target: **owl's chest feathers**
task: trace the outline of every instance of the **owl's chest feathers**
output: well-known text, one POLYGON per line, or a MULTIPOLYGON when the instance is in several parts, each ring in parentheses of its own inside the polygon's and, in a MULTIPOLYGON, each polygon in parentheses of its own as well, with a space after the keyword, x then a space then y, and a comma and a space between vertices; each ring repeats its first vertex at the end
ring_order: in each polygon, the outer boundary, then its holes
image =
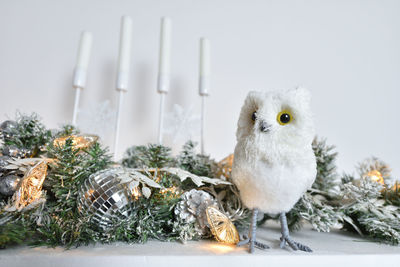
POLYGON ((273 213, 281 211, 289 211, 301 196, 312 184, 315 179, 316 171, 316 163, 314 154, 311 147, 308 149, 302 149, 302 153, 283 149, 278 151, 273 148, 269 151, 261 151, 254 148, 250 149, 242 144, 238 143, 235 152, 234 162, 232 172, 232 178, 234 182, 240 190, 242 199, 247 207, 251 208, 257 207, 264 211, 273 213))
POLYGON ((284 144, 277 145, 273 144, 266 146, 257 146, 252 143, 242 142, 244 143, 238 143, 237 148, 238 148, 235 154, 240 154, 240 157, 245 158, 248 163, 257 164, 255 163, 263 162, 271 167, 278 166, 295 167, 301 165, 308 165, 311 161, 315 161, 315 157, 311 147, 311 145, 307 146, 299 146, 295 147, 284 144))

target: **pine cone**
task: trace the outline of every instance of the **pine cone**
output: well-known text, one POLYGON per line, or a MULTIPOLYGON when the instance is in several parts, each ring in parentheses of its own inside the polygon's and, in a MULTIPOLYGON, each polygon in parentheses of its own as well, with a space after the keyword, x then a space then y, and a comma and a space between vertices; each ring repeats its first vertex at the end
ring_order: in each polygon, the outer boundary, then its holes
POLYGON ((186 223, 196 223, 196 228, 200 235, 207 235, 209 232, 207 219, 206 214, 206 208, 209 206, 216 206, 217 203, 212 196, 208 193, 200 190, 193 189, 184 193, 181 197, 182 200, 176 205, 174 212, 180 219, 186 223))

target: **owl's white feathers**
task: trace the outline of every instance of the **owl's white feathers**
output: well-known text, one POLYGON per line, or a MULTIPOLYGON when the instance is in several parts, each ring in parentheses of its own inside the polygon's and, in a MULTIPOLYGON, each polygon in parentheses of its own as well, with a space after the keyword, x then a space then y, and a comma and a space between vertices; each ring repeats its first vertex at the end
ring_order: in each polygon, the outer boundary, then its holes
POLYGON ((257 208, 263 212, 274 214, 289 211, 315 180, 316 174, 316 162, 312 147, 312 143, 315 133, 312 113, 310 107, 310 92, 303 88, 298 88, 282 92, 249 92, 241 111, 236 135, 237 139, 232 170, 232 179, 240 191, 240 195, 243 202, 250 209, 257 208), (290 113, 291 121, 285 125, 281 125, 278 121, 278 114, 283 111, 290 113), (269 130, 265 132, 260 130, 261 124, 268 125, 269 130), (256 118, 253 122, 252 115, 255 111, 256 118))

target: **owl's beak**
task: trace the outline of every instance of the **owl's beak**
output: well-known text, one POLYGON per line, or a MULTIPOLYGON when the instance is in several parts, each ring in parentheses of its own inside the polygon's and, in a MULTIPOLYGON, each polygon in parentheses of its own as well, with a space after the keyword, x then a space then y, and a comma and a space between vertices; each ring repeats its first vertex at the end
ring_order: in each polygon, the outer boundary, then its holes
POLYGON ((266 121, 261 121, 260 124, 260 131, 266 133, 267 131, 268 133, 271 128, 271 125, 265 122, 266 121))

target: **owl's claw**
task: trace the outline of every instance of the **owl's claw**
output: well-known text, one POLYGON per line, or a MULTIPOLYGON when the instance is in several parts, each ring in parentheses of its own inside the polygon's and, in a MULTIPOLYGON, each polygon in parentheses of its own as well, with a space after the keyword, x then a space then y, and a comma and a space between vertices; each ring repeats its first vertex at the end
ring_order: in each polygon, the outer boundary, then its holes
POLYGON ((281 231, 282 235, 280 239, 281 240, 280 247, 285 249, 286 243, 294 250, 299 250, 307 252, 312 252, 311 248, 295 241, 289 236, 289 230, 288 228, 286 215, 283 211, 280 216, 281 226, 281 231))
POLYGON ((285 248, 286 244, 287 243, 294 251, 299 250, 307 252, 313 252, 312 249, 307 246, 302 244, 295 241, 288 235, 287 236, 283 236, 280 238, 281 242, 280 244, 280 248, 285 248))
POLYGON ((271 248, 267 245, 263 243, 259 242, 256 240, 251 240, 246 236, 242 236, 245 238, 237 244, 238 247, 243 246, 249 244, 249 252, 252 253, 253 253, 254 249, 252 249, 254 246, 258 248, 264 250, 264 249, 268 249, 271 248), (253 242, 253 246, 252 244, 253 242))
POLYGON ((253 209, 252 218, 249 231, 249 236, 251 237, 243 236, 244 239, 237 244, 237 246, 241 246, 249 244, 249 252, 252 253, 254 252, 254 247, 260 248, 261 249, 265 249, 269 248, 269 246, 260 242, 256 241, 256 235, 257 219, 258 209, 254 208, 256 209, 253 209))

